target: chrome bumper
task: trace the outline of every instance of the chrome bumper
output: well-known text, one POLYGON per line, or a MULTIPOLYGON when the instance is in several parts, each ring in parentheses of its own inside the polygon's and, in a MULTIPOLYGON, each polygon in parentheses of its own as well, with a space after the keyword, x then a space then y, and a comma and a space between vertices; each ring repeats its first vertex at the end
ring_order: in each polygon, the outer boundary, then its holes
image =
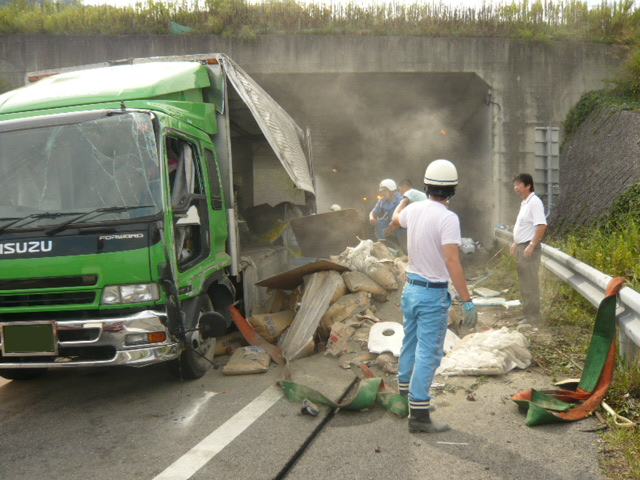
POLYGON ((122 365, 140 367, 178 358, 182 348, 179 342, 175 341, 165 327, 166 313, 157 311, 147 310, 129 316, 121 317, 66 321, 58 320, 54 321, 57 330, 59 355, 54 358, 50 357, 29 356, 29 361, 19 361, 23 357, 3 357, 0 362, 0 368, 63 368, 109 366, 122 365), (127 346, 125 342, 128 335, 135 334, 144 334, 154 332, 166 332, 165 342, 141 345, 127 346), (114 353, 107 358, 95 359, 84 359, 79 355, 64 355, 65 350, 74 350, 90 353, 93 349, 114 353), (65 340, 64 337, 85 337, 81 340, 65 340))

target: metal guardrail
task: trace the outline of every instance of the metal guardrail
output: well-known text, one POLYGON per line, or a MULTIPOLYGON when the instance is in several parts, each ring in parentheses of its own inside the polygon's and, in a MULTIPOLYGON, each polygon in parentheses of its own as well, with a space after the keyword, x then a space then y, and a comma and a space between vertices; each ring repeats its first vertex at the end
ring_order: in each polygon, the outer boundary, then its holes
MULTIPOLYGON (((612 277, 601 272, 553 247, 542 243, 542 264, 557 277, 570 285, 592 304, 597 307, 605 296, 606 288, 612 277)), ((618 296, 619 300, 616 315, 618 326, 620 345, 620 355, 630 360, 636 356, 640 347, 640 294, 629 287, 623 287, 618 296)), ((501 243, 511 244, 513 240, 513 233, 503 228, 495 228, 494 233, 495 238, 501 243)))

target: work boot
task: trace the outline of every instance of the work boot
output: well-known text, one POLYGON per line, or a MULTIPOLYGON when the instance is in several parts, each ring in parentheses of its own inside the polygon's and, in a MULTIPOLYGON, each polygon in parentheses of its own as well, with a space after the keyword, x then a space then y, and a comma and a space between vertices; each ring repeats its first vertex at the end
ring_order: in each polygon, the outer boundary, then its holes
MULTIPOLYGON (((405 388, 405 384, 403 384, 399 383, 398 394, 408 399, 409 397, 409 388, 408 383, 406 387, 405 388)), ((437 409, 435 405, 429 405, 429 409, 428 407, 429 412, 433 412, 437 409)))
POLYGON ((410 409, 410 414, 408 424, 410 433, 418 433, 422 432, 427 433, 437 433, 449 431, 450 427, 448 424, 440 423, 431 420, 430 415, 430 411, 427 409, 414 409, 410 409))
POLYGON ((409 392, 409 382, 402 382, 398 381, 398 391, 399 395, 404 396, 402 397, 408 398, 409 392))

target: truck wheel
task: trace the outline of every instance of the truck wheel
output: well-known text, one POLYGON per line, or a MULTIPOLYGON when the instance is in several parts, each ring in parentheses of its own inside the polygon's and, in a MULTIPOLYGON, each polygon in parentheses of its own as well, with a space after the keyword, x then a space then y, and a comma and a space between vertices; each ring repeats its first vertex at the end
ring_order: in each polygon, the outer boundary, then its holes
MULTIPOLYGON (((186 380, 192 380, 200 378, 205 375, 207 371, 211 369, 214 355, 216 338, 203 338, 200 332, 198 330, 186 333, 186 339, 185 348, 178 360, 170 361, 169 368, 172 374, 179 378, 186 380)), ((201 298, 199 307, 197 311, 199 316, 204 313, 214 311, 213 306, 209 297, 205 295, 201 298)))
POLYGON ((0 376, 6 379, 11 380, 30 380, 41 377, 45 373, 47 369, 43 368, 31 368, 27 369, 0 369, 0 376))

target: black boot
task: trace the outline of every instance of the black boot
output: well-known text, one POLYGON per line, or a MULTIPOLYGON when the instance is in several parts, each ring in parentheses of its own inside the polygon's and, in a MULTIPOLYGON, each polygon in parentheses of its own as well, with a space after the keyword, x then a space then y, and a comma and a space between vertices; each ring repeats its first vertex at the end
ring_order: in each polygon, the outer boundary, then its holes
POLYGON ((404 382, 398 381, 398 393, 402 396, 408 398, 410 385, 409 382, 404 382))
POLYGON ((430 411, 427 409, 417 409, 411 408, 408 424, 410 433, 417 433, 421 432, 430 433, 438 433, 450 430, 449 424, 434 422, 430 417, 430 411))
MULTIPOLYGON (((408 386, 406 389, 399 385, 398 394, 408 399, 409 397, 409 391, 408 386)), ((433 413, 436 409, 436 405, 430 405, 428 409, 430 411, 429 412, 433 413)))

